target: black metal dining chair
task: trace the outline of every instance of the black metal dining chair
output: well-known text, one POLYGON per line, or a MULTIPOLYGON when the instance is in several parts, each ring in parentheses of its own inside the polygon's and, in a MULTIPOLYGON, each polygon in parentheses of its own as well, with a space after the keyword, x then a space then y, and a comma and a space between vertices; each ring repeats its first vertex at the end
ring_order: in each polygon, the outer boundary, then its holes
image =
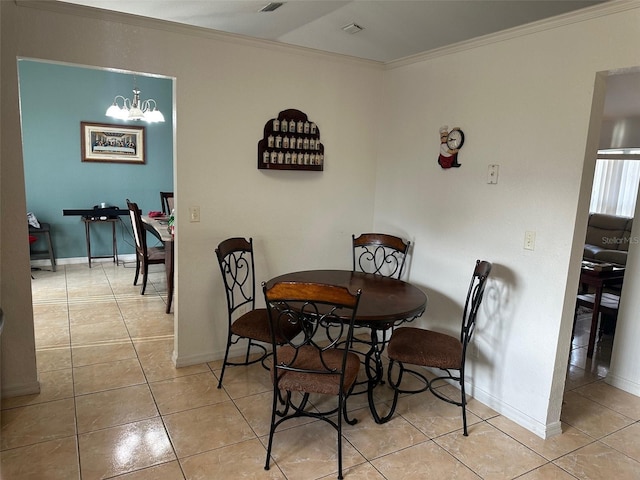
MULTIPOLYGON (((352 235, 352 253, 353 261, 352 270, 398 279, 402 277, 411 242, 390 234, 378 233, 363 233, 358 236, 352 235)), ((382 349, 388 341, 390 332, 394 328, 390 325, 383 329, 370 331, 369 339, 363 340, 361 335, 354 336, 352 343, 357 342, 369 345, 380 344, 382 349), (380 337, 377 335, 381 332, 380 337)), ((382 371, 376 371, 375 378, 380 377, 382 371)))
POLYGON ((290 419, 304 416, 322 420, 333 426, 337 432, 338 479, 342 479, 342 419, 353 426, 358 420, 348 418, 346 401, 354 386, 360 366, 359 357, 344 346, 350 343, 361 291, 354 294, 344 287, 323 284, 299 282, 278 282, 268 288, 263 282, 263 291, 272 326, 273 361, 271 365, 271 375, 273 383, 272 411, 265 469, 269 470, 274 433, 279 425, 290 419), (337 403, 326 407, 310 408, 309 397, 311 393, 337 397, 337 403), (282 345, 277 345, 278 336, 286 336, 289 326, 300 326, 301 332, 295 337, 291 337, 282 345))
POLYGON ((399 394, 410 394, 419 393, 429 390, 440 399, 458 406, 462 409, 463 428, 464 436, 468 435, 466 412, 465 379, 465 368, 467 348, 475 329, 477 313, 482 302, 487 279, 492 269, 492 264, 486 261, 477 260, 468 290, 462 317, 461 331, 458 337, 430 330, 413 327, 400 327, 394 330, 389 341, 387 352, 390 361, 388 369, 388 383, 394 390, 394 396, 390 412, 382 418, 382 422, 388 421, 393 415, 397 405, 399 394), (454 381, 460 385, 460 401, 448 398, 436 389, 446 381, 454 381), (400 387, 405 374, 409 374, 421 379, 425 386, 415 390, 405 390, 400 387), (424 373, 409 368, 405 365, 412 365, 432 368, 446 373, 429 380, 424 373), (396 380, 393 377, 392 370, 395 364, 399 366, 396 380))
MULTIPOLYGON (((245 366, 260 362, 268 369, 264 362, 269 353, 266 347, 270 345, 272 340, 268 314, 266 308, 256 308, 255 300, 255 274, 253 244, 252 238, 232 237, 221 242, 215 250, 216 255, 222 276, 227 305, 227 335, 224 360, 217 388, 222 388, 223 379, 227 366, 245 366), (228 359, 231 346, 237 344, 244 339, 247 344, 243 361, 232 361, 228 359), (259 352, 259 356, 252 358, 252 352, 259 352)), ((285 335, 295 335, 300 329, 295 326, 290 326, 285 335)), ((285 342, 285 338, 278 338, 278 344, 285 342)))
POLYGON ((380 233, 363 233, 358 236, 352 235, 353 264, 353 271, 359 271, 381 275, 398 279, 402 277, 406 259, 411 242, 396 236, 380 233))

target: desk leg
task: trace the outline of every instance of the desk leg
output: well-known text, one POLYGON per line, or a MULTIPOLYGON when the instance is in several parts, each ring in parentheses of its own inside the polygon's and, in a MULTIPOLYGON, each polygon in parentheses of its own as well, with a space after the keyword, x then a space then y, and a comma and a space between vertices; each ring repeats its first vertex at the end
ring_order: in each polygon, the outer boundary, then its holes
POLYGON ((92 259, 91 252, 90 231, 90 225, 88 221, 85 221, 85 232, 87 249, 88 259, 88 264, 90 269, 92 267, 91 262, 91 257, 92 259))
POLYGON ((167 278, 167 293, 168 297, 167 299, 166 314, 170 313, 173 298, 174 288, 174 242, 170 241, 165 243, 165 266, 167 278))
POLYGON ((117 242, 116 227, 116 223, 117 222, 113 221, 111 222, 112 226, 112 245, 114 261, 115 264, 118 265, 118 261, 117 242))
POLYGON ((598 326, 599 312, 601 301, 603 287, 601 285, 596 287, 595 295, 594 300, 594 305, 592 314, 592 318, 590 330, 588 348, 587 353, 587 357, 591 358, 593 354, 595 346, 595 342, 598 326))

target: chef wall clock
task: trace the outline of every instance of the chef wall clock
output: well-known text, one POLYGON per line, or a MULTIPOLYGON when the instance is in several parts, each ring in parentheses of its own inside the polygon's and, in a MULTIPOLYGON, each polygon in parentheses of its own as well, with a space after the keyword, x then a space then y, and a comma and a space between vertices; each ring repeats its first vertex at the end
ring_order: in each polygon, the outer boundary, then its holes
POLYGON ((456 168, 460 167, 461 165, 458 161, 458 152, 463 146, 465 137, 463 131, 457 127, 449 130, 447 125, 440 128, 440 151, 438 159, 438 163, 443 169, 456 168))

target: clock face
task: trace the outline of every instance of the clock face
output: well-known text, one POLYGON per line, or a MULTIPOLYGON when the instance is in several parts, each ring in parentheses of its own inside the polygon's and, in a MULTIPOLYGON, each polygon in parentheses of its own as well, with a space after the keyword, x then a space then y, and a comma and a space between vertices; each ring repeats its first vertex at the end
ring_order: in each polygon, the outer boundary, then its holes
POLYGON ((458 129, 454 129, 448 134, 447 141, 447 146, 452 150, 460 149, 464 142, 464 135, 462 131, 458 129))

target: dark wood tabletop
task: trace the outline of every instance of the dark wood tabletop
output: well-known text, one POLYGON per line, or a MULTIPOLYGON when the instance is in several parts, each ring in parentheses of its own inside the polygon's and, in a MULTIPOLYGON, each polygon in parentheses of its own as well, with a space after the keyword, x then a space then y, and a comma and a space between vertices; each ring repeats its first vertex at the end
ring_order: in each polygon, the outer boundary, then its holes
POLYGON ((581 274, 580 281, 583 283, 593 284, 602 283, 607 283, 613 281, 623 279, 625 272, 625 267, 621 265, 612 265, 608 268, 598 268, 597 264, 590 262, 584 262, 581 267, 581 274))
POLYGON ((427 295, 417 287, 409 283, 399 280, 382 276, 347 270, 310 270, 290 273, 273 278, 267 282, 267 288, 277 282, 295 281, 328 284, 347 287, 354 294, 358 289, 362 290, 360 301, 356 317, 356 324, 368 325, 374 328, 398 322, 411 320, 423 313, 427 304, 427 295))

